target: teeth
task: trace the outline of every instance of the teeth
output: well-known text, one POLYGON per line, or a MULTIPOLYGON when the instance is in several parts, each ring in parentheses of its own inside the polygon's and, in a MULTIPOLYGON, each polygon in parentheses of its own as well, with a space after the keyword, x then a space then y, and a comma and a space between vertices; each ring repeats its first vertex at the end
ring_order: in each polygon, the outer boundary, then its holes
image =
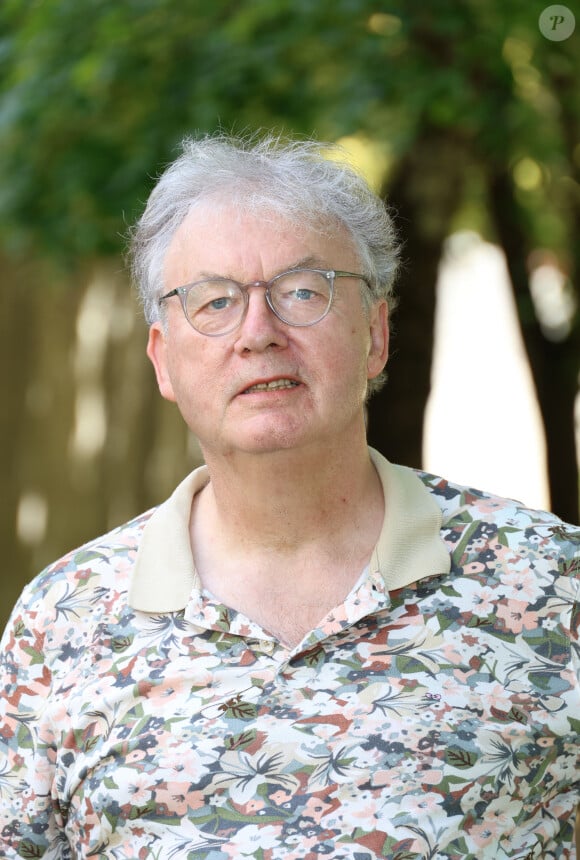
POLYGON ((261 383, 254 385, 247 389, 247 392, 283 389, 291 388, 297 386, 298 382, 288 379, 280 379, 265 383, 261 383))

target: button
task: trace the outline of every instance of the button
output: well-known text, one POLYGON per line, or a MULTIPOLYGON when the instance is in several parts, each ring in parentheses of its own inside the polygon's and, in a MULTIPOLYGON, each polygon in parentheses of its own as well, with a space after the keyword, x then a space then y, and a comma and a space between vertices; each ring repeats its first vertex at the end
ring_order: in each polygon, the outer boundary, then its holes
POLYGON ((272 654, 276 650, 277 644, 272 640, 268 640, 264 641, 261 641, 259 646, 264 653, 272 654))

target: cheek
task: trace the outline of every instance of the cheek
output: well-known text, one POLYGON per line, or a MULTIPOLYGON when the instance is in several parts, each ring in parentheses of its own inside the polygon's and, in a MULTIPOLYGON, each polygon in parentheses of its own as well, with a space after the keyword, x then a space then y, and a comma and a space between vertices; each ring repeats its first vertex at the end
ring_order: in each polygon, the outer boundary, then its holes
POLYGON ((328 356, 325 364, 324 377, 332 390, 343 399, 358 401, 364 399, 366 395, 367 377, 367 350, 360 332, 356 327, 352 327, 351 333, 352 337, 342 340, 343 348, 334 350, 328 356))
POLYGON ((175 401, 184 417, 206 410, 211 400, 209 390, 208 379, 203 377, 202 371, 203 365, 198 356, 192 356, 188 350, 175 350, 172 356, 172 360, 168 363, 168 372, 173 390, 175 401))

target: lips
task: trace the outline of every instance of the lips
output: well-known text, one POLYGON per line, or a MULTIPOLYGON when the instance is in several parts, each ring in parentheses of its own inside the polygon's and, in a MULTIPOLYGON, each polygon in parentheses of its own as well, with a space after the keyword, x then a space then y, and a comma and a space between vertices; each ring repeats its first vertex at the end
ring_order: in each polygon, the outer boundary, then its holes
POLYGON ((280 377, 278 378, 254 383, 247 388, 246 388, 240 393, 245 394, 263 391, 274 391, 294 388, 301 384, 297 380, 290 378, 280 377))

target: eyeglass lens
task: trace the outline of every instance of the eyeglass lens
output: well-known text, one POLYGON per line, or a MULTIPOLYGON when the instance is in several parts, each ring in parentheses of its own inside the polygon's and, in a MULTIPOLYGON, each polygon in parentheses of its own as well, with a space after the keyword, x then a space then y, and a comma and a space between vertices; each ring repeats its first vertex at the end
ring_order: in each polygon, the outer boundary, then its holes
MULTIPOLYGON (((281 319, 291 325, 302 326, 312 325, 324 317, 328 309, 331 298, 331 285, 329 280, 323 273, 307 270, 301 270, 280 275, 270 283, 270 302, 281 319)), ((188 290, 186 297, 186 313, 191 323, 199 332, 211 335, 223 333, 234 329, 240 322, 244 314, 246 303, 242 288, 235 282, 225 279, 215 279, 197 283, 188 290)))

